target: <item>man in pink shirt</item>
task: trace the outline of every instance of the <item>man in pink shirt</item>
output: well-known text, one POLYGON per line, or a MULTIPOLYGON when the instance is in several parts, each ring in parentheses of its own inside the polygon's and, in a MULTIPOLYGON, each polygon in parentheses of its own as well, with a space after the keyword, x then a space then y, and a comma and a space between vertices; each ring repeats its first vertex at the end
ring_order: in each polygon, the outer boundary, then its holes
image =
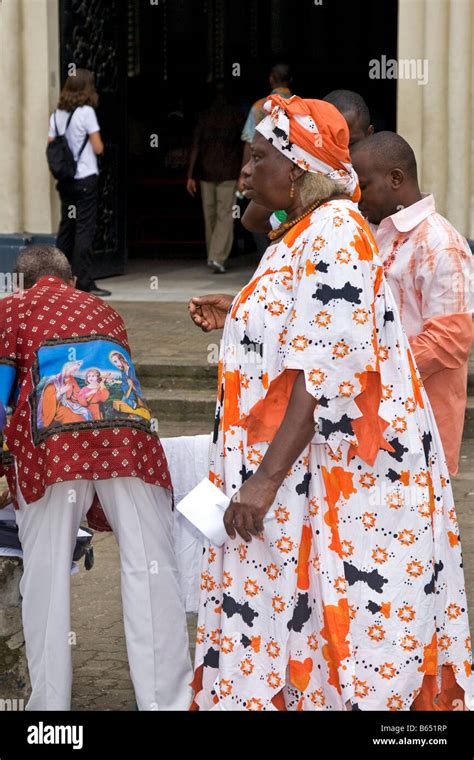
POLYGON ((474 261, 467 242, 444 217, 436 213, 434 197, 420 192, 414 151, 402 137, 392 132, 384 131, 372 135, 352 148, 352 161, 359 178, 362 195, 360 209, 372 226, 386 276, 398 304, 403 326, 408 337, 436 418, 450 474, 457 474, 467 394, 467 372, 469 352, 472 344, 472 304, 471 289, 473 285, 474 261))

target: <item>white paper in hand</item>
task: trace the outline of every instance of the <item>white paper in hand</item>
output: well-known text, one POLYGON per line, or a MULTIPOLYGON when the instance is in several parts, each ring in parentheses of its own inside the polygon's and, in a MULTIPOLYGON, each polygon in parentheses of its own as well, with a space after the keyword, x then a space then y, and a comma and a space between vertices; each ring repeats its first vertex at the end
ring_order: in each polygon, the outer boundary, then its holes
MULTIPOLYGON (((206 477, 177 504, 176 509, 185 517, 204 535, 216 546, 222 546, 228 538, 223 521, 224 514, 230 502, 229 498, 206 477)), ((264 518, 264 523, 276 517, 271 508, 264 518)))
POLYGON ((228 537, 223 522, 224 513, 231 500, 206 477, 180 501, 175 508, 216 546, 222 546, 228 537))

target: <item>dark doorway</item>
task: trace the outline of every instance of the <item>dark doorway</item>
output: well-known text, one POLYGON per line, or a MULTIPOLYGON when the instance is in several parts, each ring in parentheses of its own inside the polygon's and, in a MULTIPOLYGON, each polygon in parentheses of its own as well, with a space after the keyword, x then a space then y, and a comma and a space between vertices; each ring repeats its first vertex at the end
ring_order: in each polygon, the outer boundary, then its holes
MULTIPOLYGON (((395 128, 396 106, 396 83, 392 80, 371 80, 368 75, 369 61, 384 54, 389 58, 396 57, 397 39, 397 0, 388 0, 382 4, 377 0, 359 0, 350 4, 324 2, 320 7, 311 0, 241 0, 237 3, 223 0, 176 0, 172 2, 135 2, 129 35, 134 69, 129 71, 128 101, 129 149, 128 222, 130 255, 163 259, 184 256, 205 258, 204 231, 199 199, 190 199, 185 190, 186 167, 196 115, 206 102, 206 83, 216 77, 226 77, 244 117, 253 101, 269 92, 268 75, 270 66, 278 59, 289 61, 293 71, 293 91, 304 97, 321 97, 334 88, 354 89, 366 98, 377 128, 395 128), (158 135, 158 147, 150 147, 154 135, 158 135)), ((233 251, 241 250, 240 225, 236 223, 237 242, 233 251)))
MULTIPOLYGON (((268 72, 275 60, 286 60, 293 68, 293 92, 302 96, 320 98, 334 88, 354 89, 367 100, 376 129, 396 129, 396 80, 368 78, 371 59, 396 58, 398 0, 354 0, 349 5, 315 0, 158 0, 61 0, 61 39, 63 68, 70 59, 107 74, 98 80, 101 98, 100 118, 108 148, 108 157, 104 157, 106 198, 103 227, 98 243, 104 275, 123 271, 128 249, 129 256, 165 260, 180 257, 205 257, 204 230, 199 199, 190 199, 185 190, 186 168, 196 114, 205 106, 207 82, 225 76, 230 83, 233 97, 245 115, 254 100, 269 93, 268 72)), ((233 253, 242 249, 241 224, 236 224, 237 240, 233 253)))

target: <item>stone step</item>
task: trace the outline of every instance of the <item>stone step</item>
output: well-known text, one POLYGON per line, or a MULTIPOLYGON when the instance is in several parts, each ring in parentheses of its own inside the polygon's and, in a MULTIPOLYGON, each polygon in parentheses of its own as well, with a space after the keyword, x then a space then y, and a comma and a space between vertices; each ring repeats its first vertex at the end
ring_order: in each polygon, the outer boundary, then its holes
POLYGON ((143 395, 152 413, 152 417, 157 417, 159 426, 166 420, 172 422, 183 422, 191 421, 208 424, 204 432, 209 432, 213 424, 216 404, 216 392, 208 389, 169 388, 162 388, 142 386, 143 395))
POLYGON ((158 421, 158 434, 161 439, 182 436, 208 435, 213 432, 213 423, 207 418, 202 418, 183 420, 177 420, 173 418, 162 417, 158 421))
POLYGON ((217 364, 178 364, 136 363, 135 367, 138 377, 144 385, 154 389, 177 389, 208 390, 216 395, 217 383, 217 364))

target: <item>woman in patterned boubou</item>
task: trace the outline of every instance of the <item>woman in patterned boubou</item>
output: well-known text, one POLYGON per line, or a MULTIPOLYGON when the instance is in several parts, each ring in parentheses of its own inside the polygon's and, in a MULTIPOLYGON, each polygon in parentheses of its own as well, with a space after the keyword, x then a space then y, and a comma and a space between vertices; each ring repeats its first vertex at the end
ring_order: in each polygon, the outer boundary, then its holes
POLYGON ((235 298, 220 294, 190 300, 191 319, 205 331, 223 327, 215 427, 209 478, 232 498, 224 519, 229 538, 222 548, 208 547, 203 560, 194 683, 194 710, 452 710, 472 699, 471 650, 459 535, 448 472, 436 424, 391 293, 385 282, 373 237, 357 206, 360 193, 348 153, 348 130, 344 118, 328 102, 271 96, 266 105, 269 114, 257 127, 250 161, 244 169, 247 197, 268 209, 286 209, 287 221, 278 228, 250 283, 235 298), (250 363, 246 353, 228 347, 258 345, 262 361, 250 363))

